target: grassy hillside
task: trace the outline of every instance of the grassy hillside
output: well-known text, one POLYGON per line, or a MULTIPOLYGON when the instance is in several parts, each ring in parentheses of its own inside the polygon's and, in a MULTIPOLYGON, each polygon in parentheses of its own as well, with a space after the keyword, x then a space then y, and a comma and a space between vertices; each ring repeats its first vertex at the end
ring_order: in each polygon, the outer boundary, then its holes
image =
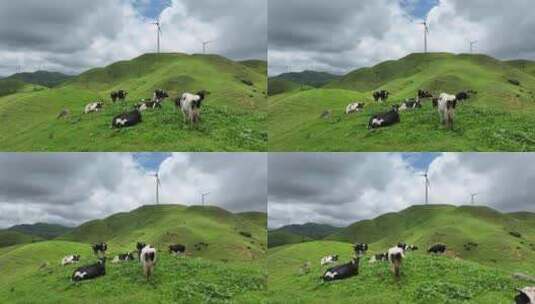
POLYGON ((308 223, 301 225, 289 225, 281 227, 277 229, 271 230, 268 233, 268 244, 269 248, 289 244, 322 239, 341 230, 341 228, 339 228, 324 224, 308 223))
POLYGON ((258 69, 214 55, 156 54, 147 54, 129 61, 118 62, 107 67, 90 70, 50 90, 9 95, 0 99, 0 127, 11 130, 0 135, 0 149, 7 151, 152 151, 251 151, 266 150, 267 142, 266 121, 266 75, 258 73, 258 69), (130 108, 142 98, 150 98, 156 88, 166 89, 172 98, 166 100, 161 111, 147 111, 143 113, 143 123, 135 127, 118 131, 110 128, 112 117, 130 108), (173 100, 184 92, 196 92, 203 89, 210 91, 202 110, 202 121, 196 129, 183 124, 182 114, 175 111, 173 100), (103 112, 86 115, 81 114, 86 104, 100 98, 106 101, 103 112), (129 92, 126 104, 112 104, 109 92, 123 88, 129 92), (62 109, 68 109, 71 115, 64 119, 55 119, 62 109))
POLYGON ((399 60, 386 62, 372 68, 360 69, 328 84, 322 88, 304 91, 294 91, 270 97, 268 121, 271 151, 531 151, 535 150, 535 132, 531 122, 535 113, 535 76, 490 57, 481 55, 457 55, 438 53, 434 54, 413 54, 399 60), (387 110, 394 104, 415 96, 420 88, 428 90, 436 94, 443 92, 454 93, 472 88, 480 93, 457 108, 454 131, 446 130, 440 124, 438 114, 429 101, 425 102, 422 109, 401 113, 401 123, 392 127, 373 131, 367 129, 369 118, 375 113, 387 110), (390 100, 382 105, 374 103, 371 93, 377 89, 385 89, 391 92, 390 100), (366 107, 362 113, 344 115, 346 105, 354 101, 366 102, 366 107), (325 110, 331 110, 333 114, 327 118, 320 117, 325 110), (520 81, 520 86, 510 84, 509 79, 520 81))
POLYGON ((52 239, 60 236, 72 230, 72 228, 56 224, 36 223, 37 224, 27 225, 29 224, 18 225, 11 227, 7 230, 14 231, 24 233, 28 235, 33 235, 45 239, 52 239))
MULTIPOLYGON (((319 262, 322 256, 338 253, 342 262, 349 261, 353 253, 350 244, 341 242, 315 241, 270 249, 268 257, 269 273, 268 283, 269 287, 268 303, 288 303, 288 299, 292 299, 291 303, 340 303, 342 298, 344 303, 396 304, 421 303, 485 303, 507 304, 511 303, 515 294, 514 288, 529 285, 529 283, 512 279, 508 272, 461 259, 444 256, 440 257, 429 256, 422 252, 409 253, 402 266, 402 276, 399 282, 395 280, 387 263, 369 264, 366 257, 361 261, 359 275, 349 279, 323 284, 320 279, 321 273, 319 262), (300 269, 307 260, 313 263, 310 273, 305 273, 300 269)), ((371 252, 382 248, 372 244, 371 252)))
POLYGON ((321 87, 333 81, 340 79, 340 76, 332 74, 326 72, 308 71, 304 71, 302 72, 298 72, 284 73, 274 77, 270 77, 270 80, 287 80, 298 84, 313 87, 317 87, 315 88, 321 87))
POLYGON ((512 60, 510 61, 506 61, 506 63, 522 71, 532 75, 535 76, 535 61, 523 60, 512 60))
POLYGON ((254 70, 258 73, 262 75, 267 75, 267 61, 261 60, 246 60, 238 62, 254 70))
POLYGON ((31 235, 16 231, 6 230, 0 230, 0 248, 8 247, 20 244, 24 244, 28 243, 37 242, 43 240, 43 239, 37 236, 31 235))
POLYGON ((9 79, 13 79, 21 81, 28 84, 33 84, 45 87, 51 88, 57 86, 70 79, 74 77, 72 76, 57 72, 39 71, 31 73, 17 73, 6 78, 9 79))
POLYGON ((217 207, 188 207, 176 205, 144 206, 131 212, 117 214, 105 219, 85 223, 60 239, 19 246, 0 252, 0 266, 2 273, 0 280, 0 303, 26 303, 34 301, 41 303, 92 303, 96 297, 100 303, 143 303, 147 302, 170 303, 260 303, 266 288, 265 252, 266 244, 266 230, 248 216, 233 214, 217 207), (144 241, 154 245, 159 252, 155 275, 150 283, 145 282, 139 262, 114 265, 108 262, 106 277, 74 286, 69 280, 75 266, 62 267, 58 265, 63 256, 76 253, 83 255, 81 264, 91 263, 95 260, 89 244, 100 240, 108 241, 109 247, 108 256, 134 250, 136 241, 144 241), (174 257, 166 252, 167 244, 179 243, 187 245, 186 257, 174 257), (208 243, 208 247, 198 250, 194 245, 200 242, 208 243), (51 264, 43 269, 39 269, 44 262, 51 264), (245 232, 251 234, 246 236, 239 232, 245 232))
POLYGON ((288 231, 284 230, 273 230, 268 232, 268 248, 272 248, 289 244, 294 244, 304 242, 312 241, 313 239, 309 237, 288 231))
POLYGON ((16 79, 5 78, 7 79, 0 79, 0 98, 4 96, 10 95, 18 93, 32 92, 36 92, 45 90, 47 88, 37 85, 32 85, 16 79))

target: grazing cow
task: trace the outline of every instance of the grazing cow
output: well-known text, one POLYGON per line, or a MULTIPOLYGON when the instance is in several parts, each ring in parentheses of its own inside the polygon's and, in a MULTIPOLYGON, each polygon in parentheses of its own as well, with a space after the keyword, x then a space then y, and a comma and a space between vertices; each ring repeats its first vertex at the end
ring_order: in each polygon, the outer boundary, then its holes
POLYGON ((392 265, 392 269, 394 273, 396 278, 400 278, 400 271, 402 260, 405 256, 404 252, 406 251, 402 248, 398 246, 391 248, 388 251, 388 259, 391 263, 392 265))
POLYGON ((466 100, 467 100, 471 97, 470 96, 469 94, 470 93, 462 91, 464 92, 460 92, 456 94, 456 100, 459 102, 466 100))
POLYGON ((446 250, 447 249, 446 245, 442 244, 435 244, 428 249, 428 253, 441 254, 443 254, 446 250))
POLYGON ((137 242, 136 247, 136 248, 138 255, 138 260, 140 260, 141 251, 145 246, 146 248, 146 244, 142 242, 137 242))
POLYGON ((347 105, 346 107, 345 114, 349 114, 359 112, 364 108, 365 104, 366 103, 362 103, 356 102, 357 103, 352 103, 347 105))
POLYGON ((515 304, 535 304, 535 287, 526 287, 522 289, 518 289, 516 290, 520 293, 519 294, 515 296, 514 301, 515 299, 515 304))
POLYGON ((345 279, 354 276, 358 275, 359 271, 359 257, 354 258, 348 263, 330 268, 323 274, 322 279, 325 281, 329 281, 345 279))
POLYGON ((373 97, 375 101, 381 103, 387 100, 389 96, 390 93, 388 91, 384 90, 380 90, 373 93, 373 97))
POLYGON ((134 108, 142 112, 148 109, 161 109, 162 107, 160 102, 154 101, 148 101, 142 100, 141 102, 134 105, 134 108))
POLYGON ((100 258, 98 262, 94 264, 77 268, 74 272, 71 279, 75 282, 96 278, 102 276, 106 274, 105 267, 106 258, 104 257, 105 258, 100 258))
POLYGON ((422 99, 425 98, 433 98, 433 96, 430 92, 420 89, 418 91, 418 97, 422 99))
POLYGON ((134 255, 131 253, 127 253, 123 254, 119 254, 117 257, 116 255, 112 261, 112 263, 116 263, 128 261, 133 261, 134 259, 134 255))
POLYGON ((359 257, 365 254, 365 253, 368 249, 368 244, 366 243, 355 243, 353 246, 356 256, 359 257))
POLYGON ((186 246, 180 244, 176 244, 174 245, 170 245, 169 248, 169 253, 172 254, 178 255, 180 254, 184 254, 186 249, 186 246))
POLYGON ((438 100, 438 109, 440 116, 441 123, 449 129, 453 129, 453 123, 457 101, 456 96, 447 94, 442 92, 438 100))
POLYGON ((175 101, 176 108, 181 110, 183 114, 184 120, 188 119, 188 120, 192 125, 196 123, 200 120, 200 109, 206 93, 205 91, 201 91, 195 94, 188 93, 184 93, 180 98, 175 101))
POLYGON ((61 265, 65 266, 68 265, 76 263, 80 261, 80 255, 71 255, 64 257, 62 260, 61 265))
POLYGON ((404 111, 410 109, 415 109, 420 108, 422 107, 421 102, 419 99, 413 100, 415 99, 410 99, 412 100, 407 100, 402 103, 399 109, 400 111, 404 111))
POLYGON ((84 113, 87 114, 91 113, 92 112, 98 112, 102 110, 104 103, 100 101, 98 101, 96 102, 90 103, 85 106, 84 113))
POLYGON ((334 264, 337 260, 338 262, 338 255, 328 255, 330 256, 326 256, 321 259, 320 264, 322 267, 329 264, 334 264))
POLYGON ((128 112, 123 113, 114 117, 112 121, 112 127, 116 128, 129 127, 134 126, 141 122, 142 122, 142 118, 141 113, 138 109, 135 109, 134 111, 128 112))
POLYGON ((115 92, 111 92, 110 96, 113 102, 114 102, 118 101, 116 100, 123 101, 126 99, 127 94, 129 93, 123 90, 120 90, 115 92))
POLYGON ((142 263, 143 267, 143 272, 146 279, 149 280, 154 271, 154 267, 156 262, 156 249, 150 246, 150 245, 146 245, 141 251, 140 258, 140 262, 142 263))
POLYGON ((397 105, 393 105, 391 110, 387 112, 379 113, 372 116, 369 121, 368 129, 371 129, 383 127, 390 126, 400 122, 399 110, 399 106, 397 105))
POLYGON ((162 89, 156 89, 153 94, 153 96, 152 101, 157 102, 159 103, 164 101, 165 99, 165 98, 169 97, 168 93, 162 89))
POLYGON ((100 242, 102 243, 94 244, 92 247, 94 254, 98 256, 102 255, 103 257, 106 253, 107 249, 107 244, 104 242, 100 242))
POLYGON ((388 261, 388 254, 386 251, 385 253, 381 253, 377 254, 374 255, 370 258, 369 263, 374 263, 378 261, 384 262, 388 261))

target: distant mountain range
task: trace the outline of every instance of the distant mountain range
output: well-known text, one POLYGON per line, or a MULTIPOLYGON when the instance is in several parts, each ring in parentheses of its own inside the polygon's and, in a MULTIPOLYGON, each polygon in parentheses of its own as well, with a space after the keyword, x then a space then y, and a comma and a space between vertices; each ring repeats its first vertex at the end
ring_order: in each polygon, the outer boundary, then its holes
POLYGON ((268 83, 268 87, 269 95, 276 95, 282 93, 299 89, 314 88, 322 87, 331 81, 339 79, 341 76, 336 75, 325 72, 307 71, 297 72, 285 73, 269 78, 268 83))

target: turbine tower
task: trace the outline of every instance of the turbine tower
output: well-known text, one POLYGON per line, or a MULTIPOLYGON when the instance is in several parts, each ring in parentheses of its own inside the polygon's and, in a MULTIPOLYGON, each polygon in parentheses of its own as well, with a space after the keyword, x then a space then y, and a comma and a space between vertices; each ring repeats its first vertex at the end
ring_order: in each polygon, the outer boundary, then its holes
POLYGON ((429 32, 429 25, 426 18, 423 22, 419 23, 424 26, 424 53, 426 53, 428 52, 427 41, 427 36, 429 32))
POLYGON ((162 32, 161 29, 161 25, 159 17, 156 22, 150 23, 154 25, 157 27, 157 53, 160 54, 160 36, 162 32))
POLYGON ((429 202, 428 197, 429 199, 429 192, 430 184, 428 176, 428 168, 425 173, 425 174, 420 175, 425 178, 425 203, 427 206, 429 202))
POLYGON ((159 205, 159 188, 161 185, 160 181, 159 174, 157 171, 154 175, 149 175, 155 177, 156 191, 156 204, 159 205))
POLYGON ((211 193, 209 192, 203 192, 205 193, 201 193, 201 200, 202 206, 205 206, 205 198, 211 193))
POLYGON ((475 201, 475 197, 480 194, 478 193, 472 193, 470 194, 471 196, 471 205, 474 205, 475 201))
POLYGON ((204 41, 202 42, 203 54, 206 54, 206 50, 208 45, 214 42, 213 40, 209 41, 204 41))
POLYGON ((470 43, 470 52, 472 55, 474 48, 475 44, 476 44, 479 42, 476 40, 468 42, 470 43))

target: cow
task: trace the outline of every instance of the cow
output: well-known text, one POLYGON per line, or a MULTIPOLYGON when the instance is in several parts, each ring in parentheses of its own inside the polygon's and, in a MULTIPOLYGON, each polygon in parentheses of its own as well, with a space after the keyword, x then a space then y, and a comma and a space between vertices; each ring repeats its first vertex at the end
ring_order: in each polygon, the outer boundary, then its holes
POLYGON ((391 263, 392 265, 392 269, 396 278, 400 278, 400 271, 402 260, 405 256, 405 250, 398 246, 397 246, 390 248, 388 251, 388 259, 391 263))
POLYGON ((141 242, 137 242, 136 247, 138 258, 139 261, 140 259, 141 251, 146 245, 145 243, 141 242))
POLYGON ((384 90, 380 90, 373 93, 373 97, 375 101, 381 103, 387 100, 389 96, 390 93, 388 91, 384 90))
POLYGON ((98 262, 94 264, 80 267, 75 270, 71 278, 73 282, 80 282, 78 281, 93 279, 102 276, 106 275, 105 265, 106 259, 104 256, 103 258, 99 258, 98 262))
POLYGON ((329 281, 345 279, 354 276, 358 275, 359 271, 359 257, 355 257, 348 263, 340 265, 330 268, 323 274, 322 279, 325 281, 329 281))
POLYGON ((176 108, 181 110, 185 121, 188 120, 192 125, 197 123, 200 119, 200 110, 202 102, 205 98, 206 93, 205 91, 201 91, 194 94, 188 93, 184 93, 181 97, 175 100, 175 104, 176 108))
POLYGON ((422 107, 421 102, 419 99, 413 100, 415 99, 411 99, 409 100, 405 100, 401 105, 399 109, 400 111, 404 111, 410 109, 415 109, 420 108, 422 107))
POLYGON ((372 116, 369 121, 368 128, 368 129, 372 129, 389 126, 393 125, 400 122, 399 110, 399 106, 397 105, 393 105, 391 110, 387 112, 379 113, 372 116))
POLYGON ((114 102, 118 101, 116 100, 123 101, 125 100, 127 95, 128 95, 128 92, 124 90, 118 90, 120 91, 115 91, 110 93, 110 96, 113 102, 114 102))
POLYGON ((442 244, 435 244, 429 248, 427 252, 430 253, 439 254, 443 254, 446 250, 447 249, 446 245, 442 244))
POLYGON ((148 101, 142 100, 141 102, 134 105, 134 109, 136 109, 141 112, 142 112, 148 109, 161 109, 162 107, 160 102, 154 101, 148 101))
POLYGON ((514 301, 515 299, 515 304, 535 304, 535 287, 526 287, 522 289, 515 289, 520 293, 515 296, 514 301))
POLYGON ((64 257, 62 260, 61 265, 64 266, 72 264, 74 264, 80 261, 80 255, 71 255, 64 257))
POLYGON ((169 245, 169 253, 172 254, 178 255, 180 254, 184 254, 186 250, 186 246, 180 244, 177 244, 173 245, 169 245))
POLYGON ((384 262, 388 261, 388 254, 386 251, 385 253, 381 253, 377 254, 374 255, 370 258, 369 263, 374 263, 378 261, 380 261, 384 262))
POLYGON ((104 256, 106 254, 107 248, 107 244, 104 242, 100 242, 102 243, 99 243, 92 245, 92 248, 95 255, 100 256, 100 255, 104 256))
POLYGON ((401 248, 405 251, 411 251, 418 250, 418 247, 414 245, 409 245, 403 242, 399 242, 397 245, 397 247, 401 248))
POLYGON ((453 123, 457 101, 456 95, 450 95, 442 92, 438 100, 438 110, 440 117, 441 123, 449 129, 453 129, 453 123))
POLYGON ((353 246, 353 248, 357 257, 359 257, 365 254, 365 253, 368 249, 368 244, 366 243, 355 243, 353 246))
POLYGON ((168 93, 162 89, 156 89, 153 94, 153 96, 152 101, 160 103, 164 101, 165 99, 165 98, 169 97, 168 93))
POLYGON ((354 103, 348 104, 346 107, 345 114, 347 115, 353 113, 359 112, 362 111, 365 105, 365 103, 362 103, 356 102, 354 103))
POLYGON ((146 279, 147 280, 149 280, 152 275, 153 274, 156 261, 156 249, 150 246, 151 245, 146 245, 141 251, 140 257, 140 261, 143 266, 143 272, 146 279))
POLYGON ((459 102, 466 100, 468 100, 470 97, 469 93, 467 92, 462 91, 462 92, 457 93, 456 96, 456 100, 459 102))
POLYGON ((114 257, 114 258, 111 263, 116 263, 128 261, 132 261, 134 260, 134 256, 133 254, 129 252, 130 253, 120 254, 114 257))
POLYGON ((328 255, 330 256, 326 256, 321 259, 320 264, 322 267, 326 265, 333 264, 337 261, 338 261, 338 255, 328 255))
POLYGON ((418 91, 418 96, 420 99, 427 98, 433 98, 433 96, 430 92, 420 89, 418 91))
POLYGON ((94 112, 98 112, 102 110, 104 103, 101 101, 96 101, 98 102, 93 102, 86 105, 84 111, 85 114, 88 114, 94 112))
POLYGON ((118 128, 129 127, 137 125, 137 124, 142 122, 142 118, 141 113, 138 109, 134 109, 134 110, 129 112, 125 112, 114 117, 112 121, 112 128, 118 128))

